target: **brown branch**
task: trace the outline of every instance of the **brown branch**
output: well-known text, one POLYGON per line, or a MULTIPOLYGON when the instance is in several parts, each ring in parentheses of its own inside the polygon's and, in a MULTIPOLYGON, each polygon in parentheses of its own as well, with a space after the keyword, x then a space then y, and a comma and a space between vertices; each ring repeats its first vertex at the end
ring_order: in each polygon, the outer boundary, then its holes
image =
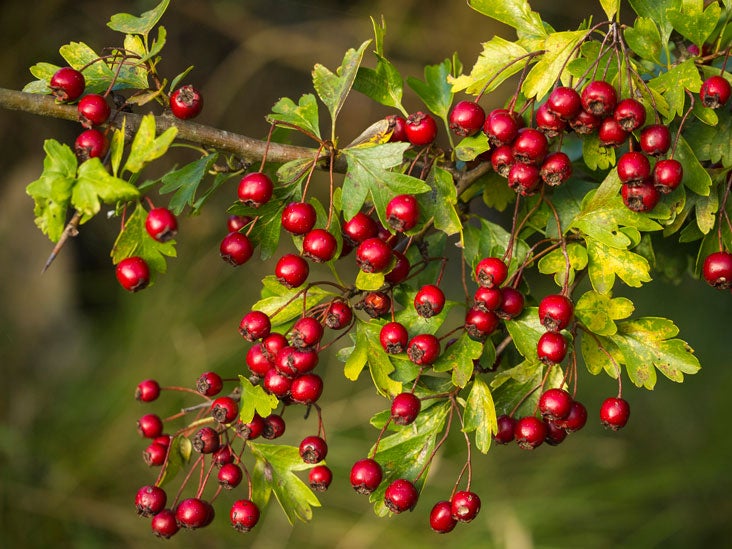
MULTIPOLYGON (((169 116, 163 115, 155 117, 157 131, 161 132, 173 126, 178 127, 178 138, 187 141, 233 154, 248 161, 262 160, 267 148, 267 142, 197 123, 179 120, 169 116)), ((77 106, 57 103, 51 96, 35 94, 0 88, 0 107, 7 109, 20 111, 42 116, 73 121, 78 121, 77 106)), ((266 153, 268 161, 283 162, 304 158, 313 159, 319 154, 319 149, 274 143, 270 143, 266 153)), ((124 113, 110 125, 120 128, 123 116, 126 120, 126 128, 132 132, 136 131, 142 118, 140 114, 124 113)), ((327 156, 323 156, 323 161, 327 160, 327 156)), ((333 167, 338 171, 339 166, 333 167)))

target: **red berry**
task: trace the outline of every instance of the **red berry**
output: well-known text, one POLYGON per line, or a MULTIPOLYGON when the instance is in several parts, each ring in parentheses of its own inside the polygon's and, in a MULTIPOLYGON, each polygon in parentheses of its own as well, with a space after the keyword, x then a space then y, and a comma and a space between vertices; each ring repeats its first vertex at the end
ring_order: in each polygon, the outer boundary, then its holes
POLYGON ((480 287, 475 291, 473 305, 476 309, 488 312, 489 311, 495 311, 499 309, 502 303, 502 293, 500 288, 493 287, 493 288, 480 287))
POLYGON ((77 106, 79 114, 79 119, 83 127, 90 128, 94 125, 100 125, 107 121, 111 113, 109 105, 103 96, 96 94, 88 94, 81 99, 77 106))
POLYGON ((552 388, 543 392, 539 399, 539 409, 543 417, 548 420, 561 420, 566 419, 570 412, 573 400, 570 394, 565 390, 558 388, 552 388))
POLYGON ((353 465, 350 474, 350 482, 353 487, 358 493, 366 495, 370 494, 377 489, 383 478, 383 472, 381 466, 373 459, 367 458, 358 461, 353 465))
POLYGON ((495 257, 488 257, 483 259, 475 266, 475 277, 478 284, 482 287, 489 288, 498 287, 506 280, 508 273, 508 269, 505 263, 502 259, 495 257))
POLYGON ((212 456, 212 463, 219 467, 219 468, 229 463, 233 463, 235 458, 234 452, 229 444, 227 444, 220 447, 212 456))
POLYGON ((410 511, 416 506, 419 495, 417 490, 413 483, 408 480, 399 478, 393 481, 386 489, 384 496, 384 503, 389 510, 394 513, 400 513, 408 510, 410 511))
POLYGON ((587 411, 585 406, 581 403, 573 399, 569 414, 562 420, 555 420, 555 424, 565 430, 566 432, 571 433, 579 430, 583 428, 587 419, 587 411))
POLYGON ((434 505, 430 513, 430 526, 432 530, 438 533, 448 533, 452 531, 457 524, 457 520, 452 515, 452 506, 450 501, 440 501, 434 505))
POLYGON ((196 117, 201 111, 203 107, 203 98, 199 91, 195 89, 192 85, 186 85, 172 92, 170 99, 170 107, 171 111, 176 118, 184 120, 190 119, 196 117))
POLYGON ((528 450, 534 449, 544 442, 546 435, 546 424, 540 419, 534 416, 526 416, 517 420, 515 427, 515 438, 520 448, 528 450))
POLYGON ((218 432, 211 427, 203 427, 196 432, 192 440, 192 445, 194 450, 202 454, 211 454, 216 452, 220 447, 220 437, 218 432))
POLYGON ((478 495, 470 491, 457 491, 451 499, 451 513, 454 518, 460 522, 470 522, 476 517, 481 507, 481 501, 478 495))
POLYGON ((407 231, 415 227, 419 219, 419 206, 415 197, 411 195, 404 194, 396 196, 389 201, 386 207, 386 220, 390 227, 399 232, 407 231))
POLYGON ((432 334, 420 334, 413 337, 408 343, 406 352, 410 360, 415 364, 420 366, 432 364, 436 361, 440 354, 440 344, 438 339, 432 334))
POLYGON ((670 193, 681 184, 683 177, 683 168, 681 163, 675 159, 664 159, 657 162, 653 170, 653 179, 654 185, 658 191, 664 194, 670 193))
POLYGON ((437 125, 434 119, 428 114, 419 111, 409 115, 406 120, 405 129, 406 136, 409 142, 416 146, 423 146, 431 144, 435 140, 437 133, 437 125))
POLYGON ((148 379, 139 383, 135 391, 135 399, 142 402, 151 402, 155 400, 159 397, 161 388, 157 381, 153 379, 148 379))
POLYGON ((289 332, 289 341, 292 346, 302 349, 313 347, 317 345, 323 337, 324 329, 319 321, 312 317, 302 317, 296 321, 289 332))
POLYGON ((331 470, 325 465, 318 465, 309 471, 309 484, 312 489, 319 492, 326 491, 332 482, 333 475, 331 470))
POLYGON ((554 186, 560 185, 569 179, 573 172, 571 160, 566 153, 559 151, 548 154, 541 165, 539 173, 541 178, 547 185, 554 186))
POLYGON ((337 249, 337 242, 335 238, 331 233, 324 229, 314 229, 305 234, 302 244, 303 252, 303 256, 316 262, 326 262, 331 260, 335 256, 337 249))
POLYGON ((515 432, 516 420, 510 416, 504 414, 497 417, 497 431, 493 436, 493 440, 500 444, 506 444, 513 441, 515 437, 515 432))
POLYGON ((542 362, 549 365, 561 363, 566 355, 568 349, 568 345, 566 340, 562 334, 558 332, 546 332, 540 336, 537 345, 537 355, 542 362))
POLYGON ((627 98, 620 101, 614 109, 613 116, 620 126, 626 131, 631 132, 641 127, 645 124, 646 116, 645 108, 642 103, 632 98, 627 98))
POLYGON ((581 98, 583 109, 597 116, 602 117, 611 115, 617 103, 617 94, 615 88, 610 84, 605 81, 596 81, 589 82, 582 92, 581 98))
POLYGON ((163 423, 160 417, 155 414, 146 414, 139 418, 137 422, 137 432, 143 437, 152 439, 160 436, 163 432, 163 423))
POLYGON ((358 247, 356 251, 356 263, 361 270, 367 273, 383 272, 390 265, 392 258, 392 251, 389 245, 377 237, 373 237, 362 242, 358 247))
POLYGON ((566 129, 567 122, 549 109, 546 103, 544 103, 536 110, 535 115, 537 129, 543 133, 547 138, 551 138, 555 137, 561 133, 566 129))
POLYGON ((721 290, 725 290, 732 287, 732 254, 726 251, 719 251, 708 255, 705 259, 702 270, 702 274, 707 283, 716 288, 721 290))
POLYGON ((351 220, 343 223, 342 228, 344 236, 347 239, 355 246, 368 239, 373 238, 378 236, 379 228, 375 220, 362 212, 358 212, 351 220))
POLYGON ((73 101, 82 95, 86 85, 84 76, 81 72, 69 67, 62 67, 55 72, 50 79, 49 86, 53 94, 58 101, 66 102, 73 101))
POLYGON ((84 131, 76 138, 74 146, 75 153, 81 162, 85 161, 92 158, 101 158, 107 152, 108 143, 106 138, 103 133, 96 129, 89 129, 84 131))
POLYGON ((238 197, 241 202, 247 206, 255 208, 259 208, 270 200, 272 196, 274 187, 270 178, 265 174, 261 172, 252 172, 245 175, 240 181, 238 188, 238 197))
POLYGON ((274 361, 274 365, 278 372, 287 377, 293 378, 300 374, 309 372, 318 364, 318 355, 316 351, 310 348, 299 349, 292 346, 284 346, 277 354, 274 361))
POLYGON ((143 459, 146 464, 151 467, 154 466, 161 466, 165 461, 167 454, 168 448, 160 443, 152 442, 143 452, 143 459))
POLYGON ((247 236, 238 232, 233 232, 226 235, 222 240, 220 244, 220 254, 222 259, 233 266, 238 266, 247 262, 253 256, 253 247, 251 242, 247 236))
POLYGON ((497 312, 500 319, 509 320, 518 316, 523 312, 524 304, 524 297, 522 293, 511 287, 501 288, 502 294, 502 303, 500 308, 497 312))
POLYGON ((575 118, 569 121, 570 127, 579 135, 589 135, 598 129, 602 121, 602 118, 586 111, 583 108, 575 118))
POLYGON ((353 317, 353 314, 351 308, 346 301, 339 299, 331 301, 325 312, 325 317, 324 324, 329 328, 335 330, 340 330, 350 325, 353 317))
POLYGON ((619 159, 617 163, 617 170, 619 179, 624 183, 632 185, 641 183, 649 178, 651 173, 650 163, 647 157, 642 152, 625 152, 619 159))
POLYGON ((320 397, 323 390, 323 382, 321 377, 316 374, 309 373, 301 375, 293 380, 290 390, 290 395, 293 401, 300 404, 309 405, 315 403, 320 397))
POLYGON ((515 191, 523 196, 531 196, 539 189, 541 181, 539 169, 532 164, 521 163, 517 162, 509 169, 508 176, 508 186, 515 191))
POLYGON ((274 362, 265 355, 262 345, 257 344, 251 347, 247 353, 245 361, 246 360, 247 365, 252 373, 260 378, 265 376, 270 369, 274 366, 274 362))
POLYGON ((464 325, 465 330, 471 338, 479 341, 483 341, 499 327, 500 320, 495 312, 491 311, 484 311, 477 308, 471 308, 466 314, 464 325))
POLYGON ((271 328, 271 322, 269 316, 263 312, 254 310, 247 313, 240 322, 239 331, 243 338, 252 342, 256 340, 265 338, 270 334, 271 328))
POLYGON ((273 364, 277 354, 281 349, 285 347, 288 343, 284 335, 274 332, 262 340, 262 351, 266 358, 273 364))
POLYGON ((419 315, 425 318, 430 318, 438 314, 443 310, 445 303, 445 296, 441 289, 437 286, 432 284, 426 284, 420 288, 415 296, 413 303, 416 310, 419 315))
POLYGON ((265 420, 258 414, 256 412, 251 421, 245 424, 241 423, 237 426, 237 431, 245 440, 253 440, 261 436, 265 428, 265 420))
POLYGON ((151 524, 152 532, 157 536, 164 539, 168 539, 174 535, 179 531, 179 527, 176 521, 174 512, 169 509, 164 509, 154 516, 152 517, 151 524))
POLYGON ((541 165, 548 152, 548 142, 546 136, 538 130, 530 128, 522 128, 512 145, 512 153, 514 157, 518 162, 536 165, 541 165))
POLYGON ((222 390, 223 386, 223 380, 216 372, 204 372, 198 379, 196 383, 196 390, 204 396, 214 396, 222 390))
POLYGON ((158 513, 164 509, 167 501, 167 496, 165 491, 161 488, 157 486, 152 486, 148 485, 139 489, 136 495, 135 502, 136 509, 139 516, 150 517, 158 513))
POLYGON ((230 512, 230 521, 235 530, 244 533, 248 532, 258 523, 260 516, 260 512, 258 506, 253 502, 247 499, 248 500, 238 500, 233 503, 230 512))
POLYGON ((391 135, 388 142, 407 142, 408 140, 406 133, 406 120, 404 117, 397 115, 387 115, 386 120, 393 124, 393 130, 391 135))
POLYGON ((227 463, 222 465, 218 473, 217 478, 220 485, 225 489, 232 489, 238 486, 241 482, 243 478, 243 473, 241 468, 237 465, 233 463, 227 463))
POLYGON ((576 117, 580 112, 582 108, 581 98, 578 92, 572 88, 568 87, 558 87, 552 91, 547 100, 546 105, 549 110, 560 117, 565 120, 570 120, 576 117))
POLYGON ((380 331, 380 342, 385 352, 391 354, 398 354, 405 351, 408 343, 408 332, 404 326, 398 322, 389 322, 382 327, 380 331))
POLYGON ((545 419, 544 421, 546 429, 545 442, 552 446, 556 446, 562 443, 566 438, 568 434, 564 429, 559 426, 557 422, 550 420, 545 419))
POLYGON ((397 285, 406 279, 409 275, 411 267, 409 260, 400 251, 393 251, 392 255, 395 260, 393 268, 385 274, 385 282, 386 282, 392 285, 397 285))
POLYGON ((275 267, 275 275, 280 283, 289 288, 295 288, 301 286, 306 280, 309 274, 309 267, 305 259, 300 256, 293 254, 286 254, 279 259, 275 267))
POLYGON ((304 462, 310 464, 315 464, 320 462, 325 459, 328 451, 327 442, 318 436, 306 436, 301 442, 299 446, 299 453, 304 462))
POLYGON ((605 427, 615 431, 624 427, 627 423, 630 413, 630 408, 628 402, 621 398, 616 398, 612 397, 607 399, 601 404, 600 417, 602 423, 605 427))
POLYGON ((291 202, 284 207, 281 216, 281 222, 284 229, 294 235, 302 235, 307 233, 313 229, 317 217, 315 209, 311 204, 304 202, 291 202))
POLYGON ((202 527, 208 522, 210 509, 207 504, 199 498, 188 498, 180 502, 176 508, 175 513, 177 523, 181 527, 189 529, 194 529, 202 527))
POLYGON ((715 75, 708 78, 703 82, 700 91, 700 97, 704 106, 715 109, 725 105, 729 99, 732 89, 729 82, 723 77, 719 75, 715 75))
POLYGON ((397 395, 393 400, 391 406, 391 418, 396 425, 408 425, 414 422, 418 415, 421 409, 421 401, 417 396, 411 393, 404 392, 397 395))
POLYGON ((449 115, 449 127, 452 132, 461 137, 471 136, 477 133, 483 126, 485 119, 485 112, 481 106, 474 102, 470 101, 461 101, 454 105, 449 115))
POLYGON ((238 417, 239 407, 237 401, 228 396, 223 396, 214 400, 211 406, 211 415, 218 423, 227 424, 232 422, 238 417))
POLYGON ((485 121, 483 129, 492 145, 498 147, 510 145, 517 137, 520 127, 516 117, 504 109, 496 109, 489 114, 485 121))
POLYGON ((238 232, 251 222, 252 218, 248 216, 230 215, 227 219, 227 226, 228 232, 238 232))
POLYGON ((539 305, 538 313, 541 324, 549 331, 560 331, 568 327, 573 317, 573 313, 574 309, 572 301, 567 297, 561 294, 552 294, 543 298, 539 305))
POLYGON ((284 434, 286 426, 284 419, 279 414, 271 414, 264 419, 264 427, 262 433, 262 437, 268 440, 272 440, 278 438, 284 434))
POLYGON ((362 310, 372 318, 377 318, 386 314, 391 310, 391 299, 386 293, 378 291, 368 292, 362 300, 356 303, 355 308, 358 310, 362 310))
POLYGON ((162 242, 166 242, 172 239, 176 236, 178 227, 175 215, 167 208, 161 207, 150 210, 146 218, 145 227, 148 234, 157 241, 162 242))
POLYGON ((262 380, 262 388, 267 392, 275 396, 280 399, 286 398, 290 393, 292 382, 291 376, 283 374, 274 367, 271 367, 266 370, 262 380))
POLYGON ((510 145, 502 145, 495 149, 491 154, 491 164, 494 171, 502 177, 508 177, 510 169, 516 162, 510 145))
POLYGON ((647 212, 652 210, 660 200, 660 193, 651 181, 647 181, 640 184, 634 185, 623 184, 621 188, 621 196, 626 207, 631 210, 637 212, 647 212))
POLYGON ((617 147, 627 140, 630 134, 624 130, 616 120, 612 117, 608 117, 603 119, 598 129, 598 136, 602 145, 606 147, 617 147))
POLYGON ((639 141, 642 152, 652 156, 659 156, 665 154, 669 149, 671 145, 671 133, 667 126, 659 124, 655 124, 644 127, 641 131, 639 141))

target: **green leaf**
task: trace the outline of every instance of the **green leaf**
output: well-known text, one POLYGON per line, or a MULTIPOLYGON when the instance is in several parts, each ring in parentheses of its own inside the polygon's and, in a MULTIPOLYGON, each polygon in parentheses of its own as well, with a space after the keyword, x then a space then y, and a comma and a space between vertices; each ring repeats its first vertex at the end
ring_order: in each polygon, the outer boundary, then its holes
POLYGON ((656 24, 652 19, 645 17, 638 17, 633 27, 628 27, 624 32, 624 36, 630 48, 643 59, 649 60, 661 66, 661 59, 662 45, 660 32, 656 24))
POLYGON ((406 78, 408 85, 414 90, 430 111, 442 119, 446 121, 452 102, 453 93, 451 86, 448 82, 448 77, 451 73, 451 59, 445 59, 441 64, 426 66, 424 70, 424 81, 411 77, 406 78))
POLYGON ((417 418, 410 426, 394 426, 394 433, 381 439, 374 459, 383 467, 384 477, 377 490, 372 493, 370 497, 377 515, 384 516, 389 513, 383 502, 385 489, 392 481, 398 478, 406 478, 413 482, 420 492, 427 476, 427 471, 416 480, 417 475, 425 468, 429 467, 431 456, 436 444, 437 438, 445 426, 447 414, 450 408, 450 402, 439 402, 421 411, 417 418))
POLYGON ((385 276, 383 272, 375 273, 367 273, 359 269, 355 282, 356 288, 360 290, 372 291, 380 289, 385 284, 385 276))
POLYGON ((202 157, 178 169, 170 171, 161 178, 163 184, 159 190, 160 194, 174 193, 169 202, 169 207, 174 214, 179 215, 181 214, 186 205, 193 206, 195 202, 197 189, 206 174, 218 157, 218 153, 214 153, 202 157))
POLYGON ((147 35, 162 17, 168 6, 170 0, 162 0, 156 7, 151 10, 144 12, 140 17, 125 13, 121 13, 113 15, 107 25, 110 29, 123 33, 147 35))
POLYGON ((640 16, 653 20, 658 25, 661 35, 661 43, 667 43, 673 28, 667 16, 667 10, 676 8, 680 5, 682 0, 630 0, 630 4, 635 12, 640 16))
MULTIPOLYGON (((538 270, 543 274, 553 274, 555 283, 560 287, 564 285, 565 279, 565 273, 567 269, 567 263, 562 249, 556 249, 540 259, 538 263, 538 270)), ((576 271, 581 271, 587 266, 588 256, 586 247, 580 243, 576 242, 569 242, 566 247, 570 267, 569 271, 568 284, 573 284, 576 271)))
MULTIPOLYGON (((491 256, 496 257, 502 257, 510 241, 510 234, 501 226, 481 218, 478 227, 471 225, 464 225, 464 250, 463 254, 467 263, 471 266, 471 272, 479 261, 483 258, 491 256)), ((515 239, 514 244, 514 252, 509 267, 509 276, 513 273, 528 255, 529 247, 522 239, 515 239)))
POLYGON ((488 452, 492 438, 492 434, 497 432, 497 426, 496 411, 491 392, 487 384, 480 378, 475 378, 467 398, 463 418, 464 424, 462 429, 466 432, 475 432, 475 441, 477 449, 484 454, 488 452))
POLYGON ((592 375, 597 375, 604 371, 613 379, 617 379, 620 372, 620 364, 623 358, 620 352, 610 338, 600 336, 589 333, 583 333, 581 338, 580 347, 581 353, 587 369, 592 375))
POLYGON ((620 7, 620 0, 600 0, 601 5, 608 19, 608 20, 612 20, 618 12, 620 7))
POLYGON ((294 472, 310 469, 314 466, 303 462, 297 447, 280 445, 260 444, 248 440, 247 444, 257 461, 255 467, 255 479, 264 483, 274 494, 291 525, 297 520, 305 522, 312 518, 312 507, 320 507, 320 502, 314 493, 294 472))
POLYGON ((686 342, 675 338, 679 330, 671 320, 655 317, 644 317, 618 323, 618 333, 611 338, 622 354, 629 377, 636 386, 650 389, 654 387, 656 378, 654 367, 661 371, 666 377, 675 382, 683 382, 684 374, 694 374, 700 369, 700 365, 692 350, 686 342))
POLYGON ((683 36, 689 39, 700 48, 704 45, 704 43, 714 30, 719 20, 722 9, 717 2, 710 3, 705 10, 703 0, 682 0, 681 9, 669 9, 666 13, 668 19, 676 30, 683 36))
POLYGON ((52 139, 44 141, 45 158, 43 171, 39 178, 27 185, 26 192, 34 201, 35 224, 47 235, 52 242, 58 242, 64 230, 68 208, 71 198, 72 187, 75 181, 77 168, 77 158, 71 149, 66 145, 52 139))
POLYGON ((167 458, 165 462, 159 479, 157 485, 162 487, 174 479, 181 469, 189 462, 192 451, 192 443, 188 438, 182 435, 178 435, 171 440, 167 458))
POLYGON ((534 389, 544 382, 546 386, 559 387, 564 383, 562 368, 555 367, 546 373, 545 380, 545 366, 535 356, 514 367, 497 374, 491 382, 491 391, 497 412, 508 413, 514 410, 517 417, 528 415, 534 415, 538 404, 539 392, 534 389))
POLYGON ((110 152, 109 154, 112 173, 115 177, 118 175, 124 150, 125 142, 125 138, 126 118, 123 118, 121 126, 119 129, 114 130, 112 138, 110 141, 110 152))
POLYGON ((409 143, 386 143, 378 145, 349 148, 342 151, 347 160, 348 168, 343 184, 343 195, 349 198, 343 205, 343 213, 346 220, 350 219, 359 211, 370 194, 382 223, 386 225, 385 210, 389 200, 399 194, 419 194, 429 191, 430 187, 423 180, 388 170, 402 163, 404 151, 409 147, 409 143))
POLYGON ((517 43, 510 42, 498 36, 494 36, 490 41, 483 43, 483 49, 469 75, 461 75, 454 78, 449 76, 448 80, 452 85, 453 94, 465 90, 468 94, 477 95, 485 89, 486 93, 493 91, 509 77, 523 69, 524 63, 518 62, 510 63, 528 54, 527 50, 517 43))
POLYGON ((394 65, 388 59, 377 54, 378 61, 375 69, 364 67, 359 68, 353 87, 357 90, 378 103, 404 111, 402 104, 403 86, 403 80, 401 75, 394 65))
POLYGON ((505 211, 507 207, 515 202, 517 195, 507 184, 506 180, 495 172, 491 171, 479 179, 484 188, 483 191, 483 201, 487 206, 500 212, 505 211))
POLYGON ((165 256, 176 257, 175 241, 171 240, 164 243, 159 242, 150 237, 145 228, 145 223, 147 216, 147 212, 143 206, 138 203, 135 209, 127 219, 112 248, 111 254, 114 265, 126 257, 138 256, 145 260, 152 271, 164 273, 167 268, 165 256))
POLYGON ((719 207, 719 199, 716 193, 710 193, 710 195, 705 197, 701 196, 696 197, 694 210, 695 210, 697 226, 703 234, 707 234, 714 228, 716 221, 716 217, 719 207))
POLYGON ((528 98, 534 98, 541 99, 547 94, 557 80, 564 80, 563 74, 567 59, 577 46, 587 35, 587 31, 576 31, 556 32, 551 34, 546 38, 543 48, 545 52, 527 75, 522 88, 524 95, 528 98))
POLYGON ((575 305, 575 315, 586 328, 596 334, 606 336, 614 335, 617 331, 615 320, 625 319, 632 314, 634 307, 629 299, 621 297, 616 298, 590 290, 583 294, 575 305))
POLYGON ((675 66, 668 71, 650 80, 647 84, 651 90, 658 92, 665 98, 669 105, 670 111, 669 115, 665 117, 667 124, 677 116, 682 116, 684 112, 684 108, 686 97, 686 90, 693 93, 698 93, 701 87, 702 81, 693 59, 690 59, 675 66))
POLYGON ((547 32, 539 14, 531 10, 528 0, 468 0, 468 5, 476 11, 506 24, 516 29, 519 36, 545 36, 547 32))
POLYGON ((462 242, 462 224, 456 208, 457 204, 457 195, 452 176, 448 171, 434 164, 426 180, 427 185, 431 188, 431 192, 416 196, 425 219, 433 219, 434 227, 448 235, 460 233, 462 242))
POLYGON ((139 197, 139 191, 135 186, 124 180, 113 176, 107 172, 99 158, 92 158, 79 165, 77 180, 73 187, 71 201, 76 210, 82 214, 81 223, 84 223, 97 214, 100 208, 100 199, 106 204, 129 201, 139 197))
POLYGON ((592 238, 587 238, 587 248, 589 260, 588 265, 588 273, 593 287, 598 293, 607 294, 612 290, 616 276, 620 277, 629 287, 640 287, 643 283, 651 281, 650 266, 645 258, 626 249, 611 247, 600 241, 592 238))
POLYGON ((349 49, 346 53, 341 64, 335 74, 321 64, 316 64, 313 70, 313 83, 317 94, 330 111, 332 123, 331 128, 331 139, 335 141, 336 137, 335 126, 338 115, 354 83, 366 47, 370 44, 372 40, 366 40, 357 50, 349 49))
POLYGON ((732 167, 732 141, 728 138, 732 133, 732 116, 726 109, 718 109, 719 124, 715 127, 697 123, 691 123, 685 126, 685 140, 692 149, 699 161, 709 161, 713 163, 721 162, 724 168, 732 167))
MULTIPOLYGON (((405 291, 395 294, 395 300, 405 308, 395 313, 395 320, 403 324, 410 334, 415 334, 424 333, 435 334, 443 324, 450 312, 458 303, 451 300, 447 300, 442 311, 438 314, 428 318, 423 317, 419 315, 413 305, 416 291, 405 291)), ((432 278, 433 283, 435 278, 432 278)))
MULTIPOLYGON (((277 281, 273 275, 267 275, 262 281, 262 298, 253 305, 251 309, 266 313, 270 318, 273 327, 281 326, 302 315, 304 297, 301 289, 289 289, 277 281)), ((331 292, 324 290, 319 286, 309 288, 306 295, 308 308, 316 305, 327 298, 336 295, 331 292)))
POLYGON ((483 132, 478 132, 476 135, 463 138, 457 145, 455 148, 455 155, 457 159, 466 162, 473 161, 476 157, 490 149, 490 144, 487 135, 483 132))
POLYGON ((538 314, 538 307, 526 307, 523 312, 519 317, 505 321, 505 325, 513 340, 514 345, 520 354, 526 358, 531 360, 535 360, 537 356, 537 343, 542 334, 546 332, 545 327, 541 324, 538 314))
POLYGON ((354 349, 347 360, 344 372, 347 378, 353 381, 357 379, 364 367, 368 364, 375 388, 380 394, 391 398, 402 391, 402 383, 394 380, 389 376, 396 370, 389 357, 383 349, 379 340, 379 334, 381 326, 372 322, 366 322, 358 320, 356 324, 354 349))
POLYGON ((483 349, 483 344, 470 338, 466 332, 463 332, 454 343, 448 346, 433 365, 433 370, 437 372, 448 371, 452 371, 452 380, 454 385, 460 387, 465 387, 472 377, 474 370, 474 360, 480 359, 483 349))
POLYGON ((59 51, 70 66, 83 72, 85 79, 85 93, 101 93, 106 91, 113 79, 115 83, 113 90, 130 88, 135 89, 148 89, 147 72, 144 66, 139 63, 124 63, 120 66, 119 61, 108 63, 99 61, 100 55, 83 42, 72 42, 61 47, 59 51))
POLYGON ((319 118, 317 101, 313 94, 305 94, 300 97, 297 105, 290 99, 286 97, 280 99, 272 108, 272 114, 268 115, 267 120, 269 123, 282 122, 302 129, 313 134, 319 139, 321 138, 319 126, 319 118))
POLYGON ((266 417, 279 406, 279 401, 275 395, 269 394, 265 391, 261 385, 253 385, 246 376, 239 375, 241 392, 239 404, 239 419, 245 424, 251 422, 255 415, 255 413, 262 417, 266 417))
POLYGON ((682 164, 683 170, 683 182, 684 186, 700 196, 709 196, 712 181, 708 171, 703 167, 687 142, 683 136, 679 136, 674 155, 674 158, 682 164))
POLYGON ((587 74, 594 75, 602 75, 603 81, 612 82, 616 79, 618 69, 617 59, 612 48, 605 48, 600 56, 601 48, 601 43, 595 40, 588 40, 580 47, 579 56, 568 63, 567 68, 568 72, 574 76, 580 78, 588 78, 587 74))
POLYGON ((155 136, 156 132, 155 117, 151 114, 143 116, 137 132, 133 140, 128 158, 123 169, 135 174, 141 171, 144 165, 164 155, 168 148, 175 138, 178 131, 176 127, 170 127, 157 137, 155 136))
POLYGON ((615 149, 612 147, 607 147, 602 144, 597 134, 585 135, 582 141, 582 156, 586 166, 592 170, 605 170, 614 165, 616 160, 615 149))

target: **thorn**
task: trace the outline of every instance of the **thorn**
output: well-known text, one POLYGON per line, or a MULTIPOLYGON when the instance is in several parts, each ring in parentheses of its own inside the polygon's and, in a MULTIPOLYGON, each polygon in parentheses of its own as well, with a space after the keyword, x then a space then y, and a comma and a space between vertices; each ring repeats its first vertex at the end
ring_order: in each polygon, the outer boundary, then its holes
POLYGON ((54 247, 43 267, 41 273, 44 274, 56 258, 65 244, 69 237, 74 237, 78 235, 78 228, 81 218, 81 213, 77 211, 74 214, 71 219, 67 224, 59 240, 54 247))

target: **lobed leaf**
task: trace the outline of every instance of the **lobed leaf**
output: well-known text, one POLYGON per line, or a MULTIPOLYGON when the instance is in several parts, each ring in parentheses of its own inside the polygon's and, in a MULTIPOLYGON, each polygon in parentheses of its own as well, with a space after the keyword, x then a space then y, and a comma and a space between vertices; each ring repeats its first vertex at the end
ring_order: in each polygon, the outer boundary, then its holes
POLYGON ((253 385, 246 376, 239 375, 241 392, 239 404, 239 418, 242 423, 250 423, 256 414, 264 418, 271 414, 279 405, 279 401, 276 396, 266 392, 261 385, 253 385))
POLYGON ((196 199, 196 193, 201 182, 218 157, 218 153, 213 153, 202 157, 186 165, 181 168, 170 171, 162 177, 162 185, 159 190, 160 194, 174 193, 169 202, 169 208, 177 215, 181 214, 186 205, 193 207, 196 199))
POLYGON ((545 52, 527 75, 522 88, 524 95, 528 98, 542 99, 547 94, 557 80, 563 81, 567 58, 571 56, 578 45, 587 37, 587 30, 576 31, 556 32, 551 34, 545 39, 543 48, 545 52))
POLYGON ((516 29, 519 37, 526 36, 543 36, 547 35, 546 29, 539 13, 532 11, 528 0, 468 0, 468 5, 476 11, 506 24, 516 29))
POLYGON ((434 372, 452 371, 452 381, 454 386, 461 387, 465 387, 472 377, 475 367, 473 362, 481 357, 483 350, 483 344, 470 338, 466 332, 463 332, 454 343, 445 349, 433 366, 434 372))
POLYGON ((124 180, 111 175, 103 165, 99 158, 92 158, 79 165, 77 179, 72 189, 71 202, 78 212, 82 214, 81 223, 84 223, 99 212, 101 206, 100 200, 106 204, 112 204, 134 200, 139 197, 139 191, 135 186, 124 180))
POLYGON ((142 13, 139 17, 125 13, 121 13, 113 15, 107 25, 110 29, 123 33, 147 35, 162 17, 169 4, 170 0, 162 0, 157 6, 150 10, 142 13))
POLYGON ((297 105, 290 99, 286 97, 280 99, 272 108, 272 113, 267 116, 267 122, 272 123, 281 122, 305 130, 320 139, 319 117, 317 101, 313 94, 305 94, 300 97, 297 105))
POLYGON ((448 81, 448 77, 451 73, 452 64, 450 59, 445 59, 442 63, 435 65, 429 65, 424 68, 424 81, 411 77, 406 78, 408 85, 414 90, 430 111, 440 118, 446 121, 452 103, 453 93, 452 88, 448 81))
POLYGON ((491 392, 487 384, 480 378, 475 377, 467 398, 463 418, 463 432, 475 432, 475 441, 477 449, 484 454, 488 452, 492 439, 492 434, 497 433, 497 426, 496 411, 491 392))
POLYGON ((156 137, 156 128, 155 117, 151 114, 143 116, 137 132, 132 142, 129 155, 123 169, 128 171, 134 174, 140 172, 146 164, 164 155, 176 136, 178 131, 176 127, 170 127, 161 134, 156 137))
POLYGON ((483 43, 483 48, 469 75, 461 75, 457 77, 447 77, 451 84, 453 94, 463 90, 469 94, 476 95, 485 90, 486 93, 494 90, 509 77, 523 69, 524 64, 516 61, 530 52, 517 43, 508 41, 498 36, 494 36, 490 41, 483 43))

